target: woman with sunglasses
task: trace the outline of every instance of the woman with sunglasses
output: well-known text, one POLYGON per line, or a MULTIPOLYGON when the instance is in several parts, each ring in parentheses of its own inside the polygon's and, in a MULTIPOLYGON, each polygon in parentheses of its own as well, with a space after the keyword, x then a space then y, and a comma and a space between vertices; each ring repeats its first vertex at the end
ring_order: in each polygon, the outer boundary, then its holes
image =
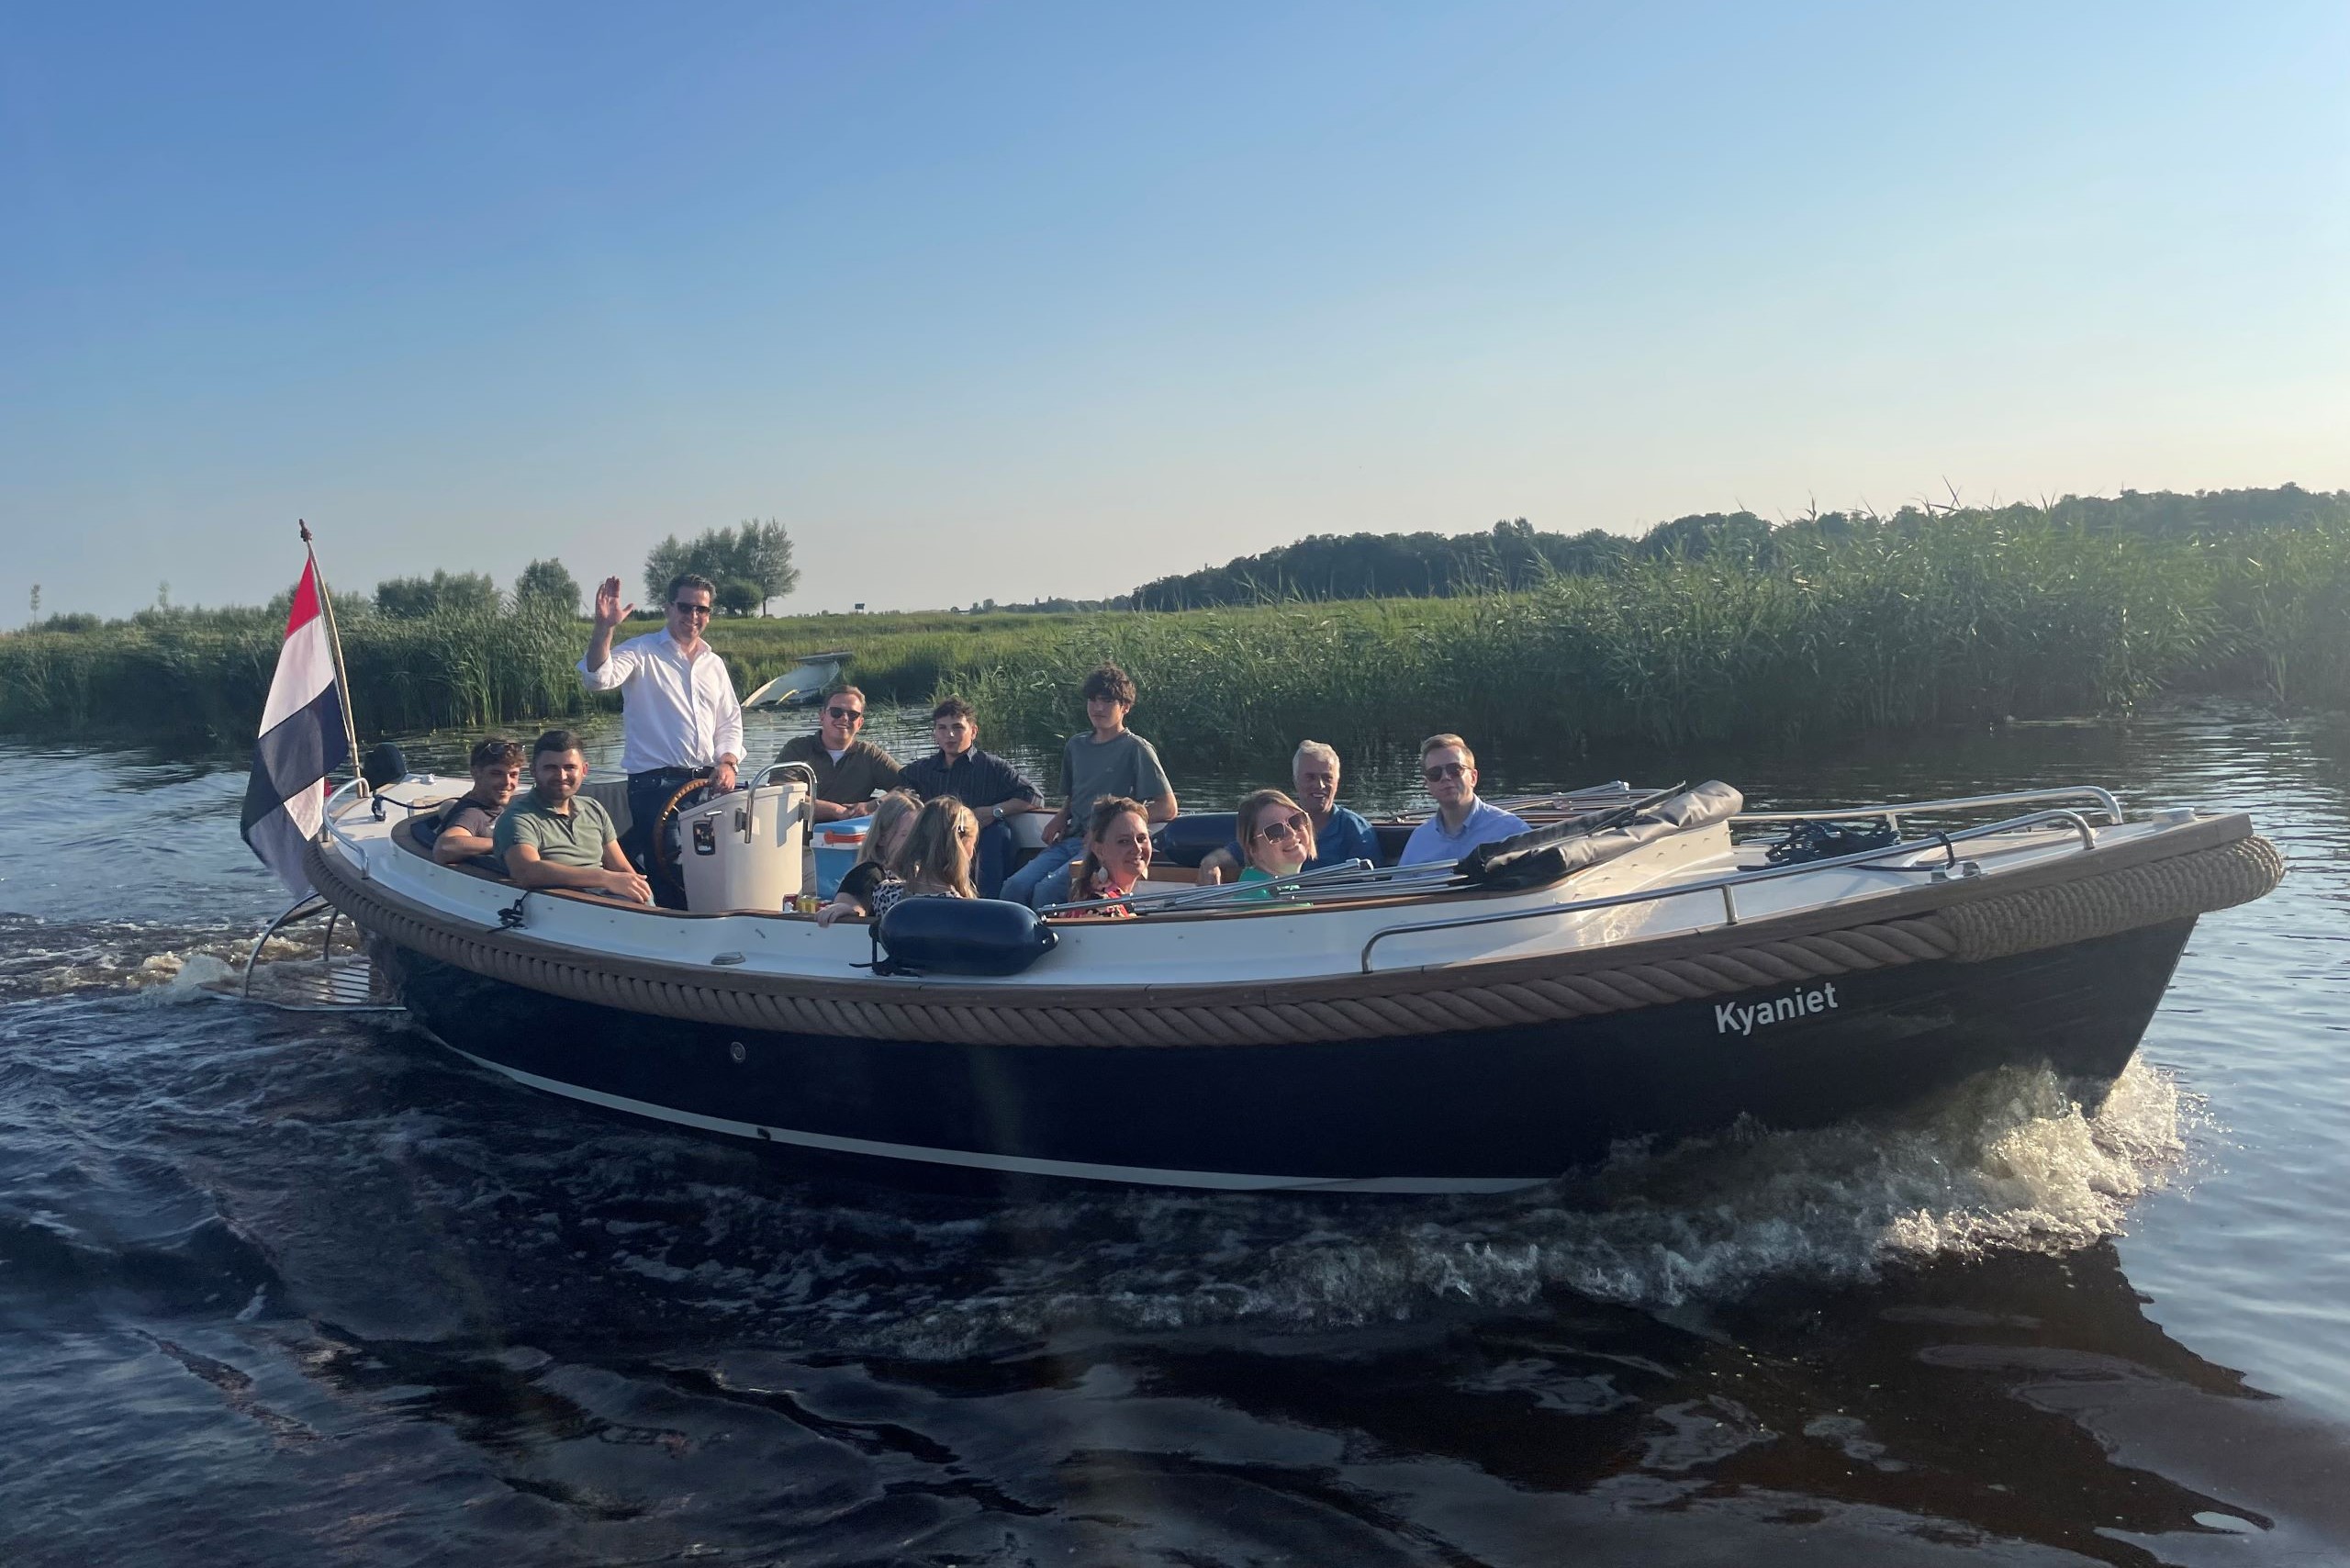
MULTIPOLYGON (((1248 862, 1238 874, 1237 882, 1266 884, 1300 874, 1314 851, 1315 836, 1312 823, 1304 809, 1286 793, 1273 788, 1256 790, 1241 801, 1236 813, 1237 826, 1248 862)), ((1240 897, 1270 900, 1276 895, 1271 885, 1263 885, 1240 897)))

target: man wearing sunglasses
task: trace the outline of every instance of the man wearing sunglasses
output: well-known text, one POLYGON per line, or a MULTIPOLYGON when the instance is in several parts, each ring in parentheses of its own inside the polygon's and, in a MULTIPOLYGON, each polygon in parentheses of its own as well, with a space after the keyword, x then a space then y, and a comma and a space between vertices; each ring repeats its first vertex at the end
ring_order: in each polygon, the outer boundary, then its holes
POLYGON ((811 808, 815 821, 823 822, 865 815, 874 796, 899 787, 902 769, 888 752, 856 737, 866 720, 867 701, 863 691, 850 685, 830 694, 821 711, 819 731, 787 742, 776 760, 807 764, 815 773, 816 785, 811 808))
POLYGON ((1457 861, 1476 847, 1525 832, 1528 825, 1516 815, 1483 802, 1474 792, 1479 777, 1473 754, 1460 735, 1445 733, 1427 737, 1421 746, 1422 774, 1437 812, 1415 829, 1399 860, 1399 865, 1457 861))
POLYGON ((673 578, 666 590, 665 628, 612 645, 613 633, 635 608, 622 605, 621 578, 607 577, 597 592, 594 624, 586 655, 577 666, 588 690, 623 692, 623 757, 632 822, 622 846, 642 864, 649 851, 647 835, 656 814, 679 788, 695 778, 708 778, 718 794, 733 790, 744 744, 742 711, 732 677, 720 655, 703 641, 702 631, 713 610, 715 588, 708 578, 689 573, 673 578))

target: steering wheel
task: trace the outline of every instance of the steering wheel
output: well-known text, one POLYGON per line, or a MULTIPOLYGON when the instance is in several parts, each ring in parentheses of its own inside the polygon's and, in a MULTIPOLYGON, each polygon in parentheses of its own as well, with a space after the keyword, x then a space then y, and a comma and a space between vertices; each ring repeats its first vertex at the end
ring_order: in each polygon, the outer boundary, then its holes
POLYGON ((677 820, 682 812, 712 797, 712 781, 706 778, 688 780, 672 794, 656 814, 647 837, 648 879, 658 887, 681 899, 685 891, 681 869, 682 846, 677 820))

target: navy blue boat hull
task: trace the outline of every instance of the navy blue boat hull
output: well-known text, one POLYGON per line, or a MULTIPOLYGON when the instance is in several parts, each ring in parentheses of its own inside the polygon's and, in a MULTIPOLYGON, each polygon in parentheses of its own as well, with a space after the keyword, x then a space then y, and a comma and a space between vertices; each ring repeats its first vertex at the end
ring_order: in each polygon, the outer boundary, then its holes
POLYGON ((1326 1044, 1197 1047, 954 1045, 797 1035, 637 1014, 538 993, 397 948, 383 956, 414 1016, 448 1045, 522 1081, 622 1111, 755 1141, 1007 1171, 1184 1185, 1370 1182, 1431 1191, 1542 1179, 1602 1158, 1616 1140, 1716 1132, 1746 1114, 1776 1128, 1813 1126, 1900 1104, 1998 1065, 2046 1063, 2076 1082, 2092 1109, 2134 1052, 2193 926, 2185 919, 2074 946, 1981 963, 1924 962, 1819 983, 1539 1025, 1326 1044))

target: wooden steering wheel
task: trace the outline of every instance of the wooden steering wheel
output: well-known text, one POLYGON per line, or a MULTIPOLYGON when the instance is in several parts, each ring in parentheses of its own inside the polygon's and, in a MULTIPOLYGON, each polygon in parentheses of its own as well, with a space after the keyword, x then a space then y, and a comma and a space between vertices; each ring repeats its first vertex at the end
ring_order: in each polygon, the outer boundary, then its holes
POLYGON ((685 891, 681 870, 682 835, 677 831, 678 816, 684 809, 702 802, 712 791, 712 781, 707 778, 691 779, 676 790, 656 813, 647 837, 648 877, 657 887, 681 898, 685 891))

